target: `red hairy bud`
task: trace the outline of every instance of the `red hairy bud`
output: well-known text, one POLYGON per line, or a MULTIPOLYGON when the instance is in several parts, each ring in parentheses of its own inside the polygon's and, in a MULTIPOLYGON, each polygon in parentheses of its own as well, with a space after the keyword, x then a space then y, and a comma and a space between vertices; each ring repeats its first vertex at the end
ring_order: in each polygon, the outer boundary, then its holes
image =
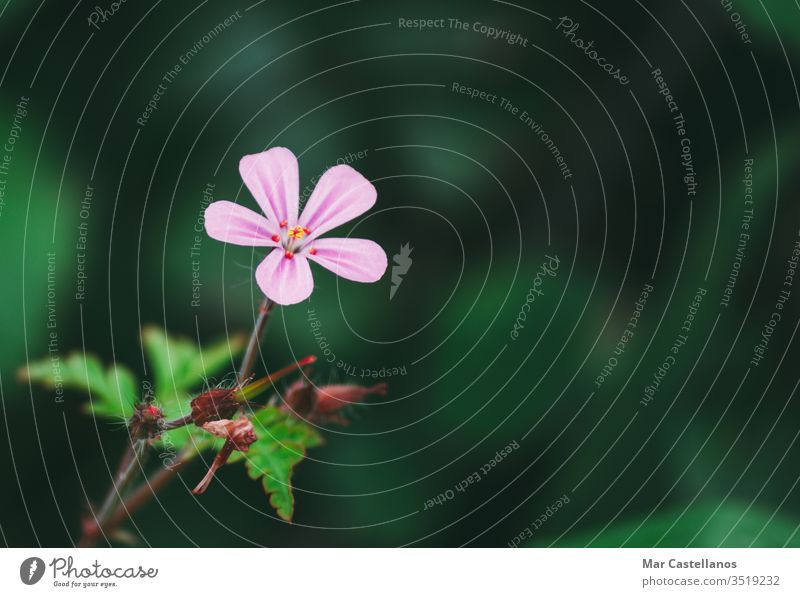
POLYGON ((164 417, 163 413, 160 409, 149 402, 144 402, 136 405, 129 423, 129 430, 132 437, 145 437, 149 438, 158 436, 162 429, 164 417))
POLYGON ((236 413, 240 406, 235 395, 239 388, 230 389, 218 388, 213 388, 199 395, 191 401, 191 414, 192 420, 197 426, 201 427, 211 421, 217 421, 221 419, 229 419, 236 413))

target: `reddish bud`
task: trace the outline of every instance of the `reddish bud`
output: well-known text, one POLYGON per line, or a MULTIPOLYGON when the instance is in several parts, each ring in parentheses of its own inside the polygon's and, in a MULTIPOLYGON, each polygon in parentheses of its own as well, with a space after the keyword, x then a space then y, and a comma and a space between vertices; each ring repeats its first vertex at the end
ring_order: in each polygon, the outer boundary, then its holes
POLYGON ((283 409, 291 412, 301 418, 305 418, 312 414, 316 403, 316 397, 317 389, 312 385, 303 379, 292 383, 288 388, 284 396, 284 400, 283 409))
POLYGON ((247 417, 241 417, 235 420, 219 420, 206 423, 203 428, 211 434, 229 441, 233 444, 233 448, 240 451, 247 451, 250 445, 257 440, 252 423, 247 417))
POLYGON ((145 437, 149 438, 157 436, 161 432, 164 419, 163 413, 160 409, 149 402, 145 402, 137 404, 129 422, 129 429, 132 437, 145 437))
POLYGON ((229 419, 236 413, 240 406, 235 395, 239 388, 236 387, 231 389, 219 388, 213 388, 199 395, 191 401, 191 412, 192 420, 196 425, 201 427, 210 421, 216 421, 222 419, 229 419))
POLYGON ((371 394, 386 395, 388 387, 386 383, 380 383, 370 387, 347 384, 323 386, 317 389, 316 411, 322 414, 332 413, 349 404, 360 402, 367 396, 371 394))
POLYGON ((333 423, 347 426, 348 420, 337 412, 347 405, 360 402, 369 394, 387 395, 387 384, 381 383, 368 387, 349 384, 333 385, 315 387, 304 380, 300 380, 290 385, 284 397, 283 410, 292 412, 295 416, 317 422, 333 423))
POLYGON ((234 450, 247 451, 250 445, 257 440, 252 423, 248 418, 242 417, 235 420, 223 420, 211 421, 203 425, 204 429, 213 435, 226 439, 225 443, 216 456, 211 466, 205 476, 193 491, 194 494, 201 494, 206 490, 218 469, 225 464, 234 450))

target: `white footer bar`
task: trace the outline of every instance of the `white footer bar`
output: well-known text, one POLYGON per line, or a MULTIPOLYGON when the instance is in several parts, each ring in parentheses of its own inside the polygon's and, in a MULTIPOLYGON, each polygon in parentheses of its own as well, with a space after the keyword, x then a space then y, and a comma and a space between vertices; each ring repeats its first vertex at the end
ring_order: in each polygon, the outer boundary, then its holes
POLYGON ((739 595, 800 596, 800 550, 693 549, 553 550, 515 549, 419 549, 397 550, 375 549, 34 549, 0 549, 0 587, 4 595, 68 594, 73 595, 161 595, 172 589, 185 592, 181 594, 237 596, 244 595, 308 595, 360 597, 451 595, 465 596, 510 595, 739 595))

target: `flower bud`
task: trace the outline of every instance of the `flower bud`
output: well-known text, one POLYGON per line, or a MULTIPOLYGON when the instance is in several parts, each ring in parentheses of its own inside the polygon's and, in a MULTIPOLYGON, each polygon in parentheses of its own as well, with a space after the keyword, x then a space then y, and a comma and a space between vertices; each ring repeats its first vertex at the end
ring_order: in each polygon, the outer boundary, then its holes
POLYGON ((230 389, 220 388, 213 388, 199 395, 191 401, 191 417, 196 426, 202 427, 207 423, 211 421, 217 421, 221 419, 229 419, 236 413, 240 406, 235 395, 239 387, 230 389))
POLYGON ((247 417, 241 417, 235 420, 218 420, 205 423, 202 428, 216 436, 226 440, 205 476, 193 491, 194 494, 201 494, 206 490, 218 469, 225 464, 234 450, 246 452, 251 444, 257 440, 252 423, 247 417))
POLYGON ((247 451, 250 445, 257 440, 252 423, 247 417, 241 417, 235 420, 221 420, 206 422, 202 427, 211 434, 229 441, 234 449, 241 451, 247 451))
POLYGON ((143 402, 136 405, 133 413, 129 422, 129 428, 132 438, 143 437, 149 438, 158 436, 162 429, 164 417, 162 410, 149 402, 143 402))
POLYGON ((305 380, 298 380, 289 386, 284 396, 284 400, 283 409, 288 411, 301 418, 305 418, 311 415, 315 407, 317 389, 305 380))
POLYGON ((315 412, 322 414, 326 414, 334 412, 349 404, 360 402, 369 394, 386 395, 388 387, 386 383, 380 383, 371 387, 367 387, 351 384, 329 385, 318 388, 316 394, 316 399, 315 412))

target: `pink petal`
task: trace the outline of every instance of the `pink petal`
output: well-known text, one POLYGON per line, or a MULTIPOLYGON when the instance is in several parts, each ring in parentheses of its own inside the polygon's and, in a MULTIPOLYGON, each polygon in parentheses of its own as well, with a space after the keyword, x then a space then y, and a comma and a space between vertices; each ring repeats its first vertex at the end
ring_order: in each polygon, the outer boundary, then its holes
POLYGON ((228 243, 247 246, 278 246, 271 238, 278 231, 278 227, 259 214, 238 204, 227 201, 218 201, 213 203, 206 209, 204 218, 206 231, 210 237, 228 243))
POLYGON ((266 296, 277 303, 283 305, 295 304, 309 297, 313 289, 313 280, 309 264, 304 256, 297 254, 291 259, 286 258, 283 249, 272 250, 256 269, 256 279, 259 286, 266 296))
POLYGON ((299 180, 297 160, 291 151, 282 147, 275 147, 259 154, 247 155, 241 159, 239 167, 241 177, 269 220, 277 224, 285 220, 290 224, 297 222, 299 197, 299 180))
POLYGON ((373 241, 353 238, 322 238, 314 241, 309 245, 317 251, 313 256, 308 251, 304 252, 307 257, 338 275, 347 279, 359 282, 374 282, 380 279, 386 271, 387 265, 387 257, 383 249, 373 241))
POLYGON ((311 230, 309 238, 314 238, 362 214, 374 205, 377 195, 375 187, 357 171, 347 165, 339 165, 331 168, 324 173, 317 184, 299 220, 299 224, 311 230))

